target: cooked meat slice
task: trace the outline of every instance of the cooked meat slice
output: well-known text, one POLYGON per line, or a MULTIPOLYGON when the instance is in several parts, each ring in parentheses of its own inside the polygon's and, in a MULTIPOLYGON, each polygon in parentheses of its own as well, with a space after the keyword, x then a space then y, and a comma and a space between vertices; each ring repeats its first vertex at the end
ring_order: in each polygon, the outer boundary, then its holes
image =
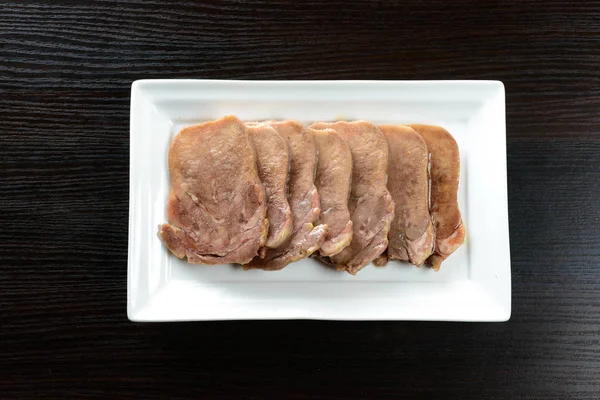
POLYGON ((280 135, 275 129, 266 124, 247 124, 247 130, 256 150, 258 174, 266 193, 266 215, 269 222, 269 229, 265 247, 270 248, 277 248, 289 238, 292 228, 292 214, 287 198, 286 190, 289 168, 289 149, 287 140, 280 135))
POLYGON ((421 265, 432 254, 434 242, 434 232, 429 211, 429 199, 428 150, 424 140, 418 133, 411 128, 404 126, 380 125, 379 127, 386 137, 389 145, 390 159, 387 186, 392 196, 395 206, 395 215, 388 235, 389 241, 387 252, 387 258, 407 261, 416 265, 421 265))
POLYGON ((388 244, 387 236, 394 213, 394 205, 390 194, 386 186, 388 159, 388 146, 386 138, 378 128, 369 122, 362 121, 348 122, 341 121, 334 123, 325 123, 321 122, 313 124, 311 128, 318 129, 332 128, 347 142, 351 150, 353 167, 349 207, 353 228, 353 238, 349 246, 336 255, 330 257, 325 260, 339 269, 346 269, 350 274, 355 274, 380 255, 386 248, 388 244))
POLYGON ((161 226, 159 235, 170 251, 180 258, 187 257, 188 262, 208 264, 235 263, 245 263, 251 260, 265 242, 269 224, 266 218, 265 191, 259 179, 253 149, 243 122, 231 115, 222 119, 184 128, 174 139, 169 150, 169 167, 171 178, 171 189, 168 202, 168 223, 161 226))
POLYGON ((373 264, 380 267, 385 266, 387 265, 389 261, 389 257, 387 251, 388 251, 386 248, 382 254, 373 260, 373 264))
POLYGON ((430 154, 431 204, 430 208, 435 230, 436 239, 434 254, 427 260, 435 270, 439 270, 442 261, 455 251, 464 241, 465 229, 462 220, 457 198, 460 172, 460 163, 459 150, 456 142, 450 133, 443 128, 436 126, 415 124, 410 126, 422 136, 426 143, 430 154))
POLYGON ((317 169, 315 182, 320 199, 321 209, 318 222, 328 226, 326 237, 319 250, 320 256, 331 256, 337 254, 349 245, 352 239, 352 223, 348 206, 352 169, 352 157, 350 148, 337 132, 331 129, 318 130, 309 128, 314 138, 316 144, 318 155, 317 169))
POLYGON ((292 211, 293 227, 290 239, 276 249, 267 249, 263 259, 256 258, 244 266, 245 269, 251 269, 280 270, 290 263, 309 256, 318 249, 324 240, 327 226, 322 224, 315 226, 318 220, 320 209, 319 196, 314 181, 316 162, 316 150, 313 138, 305 127, 295 121, 268 121, 270 125, 281 135, 288 140, 291 158, 289 180, 288 201, 292 211))

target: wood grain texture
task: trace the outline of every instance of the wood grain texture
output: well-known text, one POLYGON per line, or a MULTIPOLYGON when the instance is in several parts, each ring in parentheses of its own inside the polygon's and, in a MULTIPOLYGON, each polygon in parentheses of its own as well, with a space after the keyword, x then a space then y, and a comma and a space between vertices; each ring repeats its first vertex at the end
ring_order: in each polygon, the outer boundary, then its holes
POLYGON ((0 304, 0 398, 81 398, 340 399, 411 398, 470 399, 598 399, 600 386, 600 145, 600 3, 572 1, 327 1, 138 1, 19 1, 0 2, 0 304), (130 84, 139 78, 352 79, 499 79, 505 83, 507 96, 509 198, 513 277, 513 317, 504 324, 414 323, 355 323, 310 321, 193 323, 161 325, 129 323, 126 319, 126 283, 130 84))

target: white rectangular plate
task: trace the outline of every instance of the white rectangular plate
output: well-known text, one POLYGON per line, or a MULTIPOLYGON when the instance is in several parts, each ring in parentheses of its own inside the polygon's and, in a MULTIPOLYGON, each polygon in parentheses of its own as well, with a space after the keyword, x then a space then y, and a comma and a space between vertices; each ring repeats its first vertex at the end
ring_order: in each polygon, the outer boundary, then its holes
POLYGON ((156 321, 307 318, 341 320, 403 320, 506 321, 511 315, 511 292, 507 194, 504 85, 497 81, 225 81, 203 80, 142 80, 133 82, 131 100, 129 246, 128 263, 128 318, 134 321, 156 321), (169 254, 157 235, 159 225, 166 221, 165 209, 169 188, 167 154, 172 138, 183 126, 220 118, 231 113, 244 120, 293 119, 305 122, 360 119, 389 124, 420 123, 442 125, 455 136, 461 152, 461 176, 459 200, 468 239, 443 265, 439 272, 395 262, 384 268, 369 266, 355 276, 331 270, 310 259, 297 262, 278 272, 244 271, 239 267, 191 265, 169 254))

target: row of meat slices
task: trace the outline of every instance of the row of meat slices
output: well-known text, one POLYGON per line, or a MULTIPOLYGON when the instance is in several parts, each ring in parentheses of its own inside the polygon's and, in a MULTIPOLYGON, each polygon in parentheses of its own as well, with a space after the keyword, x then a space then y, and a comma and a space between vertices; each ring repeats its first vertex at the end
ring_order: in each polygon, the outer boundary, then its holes
POLYGON ((160 237, 173 254, 191 263, 208 264, 238 263, 249 269, 280 270, 290 263, 314 255, 327 264, 354 275, 368 264, 384 265, 390 260, 402 260, 417 265, 426 263, 438 270, 441 263, 464 242, 465 232, 457 202, 457 194, 460 169, 458 147, 452 136, 442 127, 423 125, 398 126, 388 125, 377 126, 365 121, 324 123, 319 121, 308 128, 295 121, 243 122, 232 115, 222 119, 184 128, 173 140, 169 153, 171 188, 168 204, 168 223, 160 226, 160 237))

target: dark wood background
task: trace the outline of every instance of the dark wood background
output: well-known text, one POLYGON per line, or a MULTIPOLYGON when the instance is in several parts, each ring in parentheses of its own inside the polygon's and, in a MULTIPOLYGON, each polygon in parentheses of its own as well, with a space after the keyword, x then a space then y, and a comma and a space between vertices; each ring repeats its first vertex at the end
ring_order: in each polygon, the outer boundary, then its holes
POLYGON ((0 398, 64 398, 355 399, 599 399, 600 391, 600 3, 581 1, 305 1, 251 1, 234 0, 201 2, 125 1, 13 1, 0 4, 0 398), (509 192, 514 314, 507 324, 373 322, 357 323, 312 321, 134 324, 126 319, 126 284, 130 84, 140 78, 332 79, 497 79, 506 83, 509 192))

